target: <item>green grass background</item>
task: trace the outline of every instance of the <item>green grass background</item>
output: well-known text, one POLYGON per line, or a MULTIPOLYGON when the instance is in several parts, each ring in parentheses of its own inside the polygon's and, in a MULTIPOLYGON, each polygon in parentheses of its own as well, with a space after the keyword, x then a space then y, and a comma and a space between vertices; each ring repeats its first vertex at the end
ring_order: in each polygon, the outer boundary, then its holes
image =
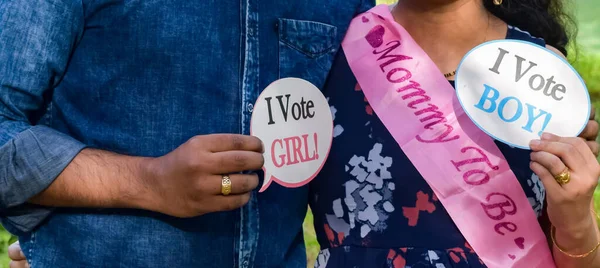
MULTIPOLYGON (((586 81, 593 101, 596 107, 600 107, 600 15, 600 2, 597 0, 575 0, 570 4, 574 9, 579 26, 578 44, 579 48, 577 55, 570 58, 571 62, 586 81)), ((309 212, 304 223, 304 233, 307 250, 308 266, 312 267, 319 250, 319 246, 315 238, 315 233, 312 225, 313 219, 312 214, 309 212)), ((6 251, 8 245, 16 240, 0 226, 0 268, 8 268, 8 259, 6 251)), ((597 208, 600 208, 600 191, 597 191, 595 200, 597 208)), ((394 2, 394 0, 379 0, 380 3, 389 3, 394 2)))

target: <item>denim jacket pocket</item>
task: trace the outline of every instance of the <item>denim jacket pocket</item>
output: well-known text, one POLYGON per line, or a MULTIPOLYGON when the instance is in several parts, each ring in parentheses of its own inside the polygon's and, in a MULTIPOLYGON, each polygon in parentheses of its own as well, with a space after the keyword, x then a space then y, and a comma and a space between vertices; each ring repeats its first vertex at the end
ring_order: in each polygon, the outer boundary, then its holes
POLYGON ((319 88, 322 89, 329 71, 331 67, 335 53, 340 44, 337 35, 337 27, 328 24, 312 21, 299 20, 280 18, 278 22, 279 52, 279 78, 291 77, 295 77, 304 79, 312 83, 319 88))

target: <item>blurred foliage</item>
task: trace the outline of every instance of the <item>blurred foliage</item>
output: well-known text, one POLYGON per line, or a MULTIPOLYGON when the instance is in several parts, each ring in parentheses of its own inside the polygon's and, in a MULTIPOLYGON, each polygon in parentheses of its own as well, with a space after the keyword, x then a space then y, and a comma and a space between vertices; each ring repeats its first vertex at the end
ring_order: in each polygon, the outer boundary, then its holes
POLYGON ((8 256, 7 252, 8 246, 12 243, 16 241, 16 237, 13 236, 6 232, 4 228, 0 225, 0 268, 8 268, 9 259, 8 256))

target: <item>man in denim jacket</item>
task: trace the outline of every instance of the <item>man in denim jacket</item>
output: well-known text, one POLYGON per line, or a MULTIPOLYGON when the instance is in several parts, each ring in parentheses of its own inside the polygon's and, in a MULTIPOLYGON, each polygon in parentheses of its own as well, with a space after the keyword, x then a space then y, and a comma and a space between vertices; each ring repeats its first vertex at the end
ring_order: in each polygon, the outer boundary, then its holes
POLYGON ((280 77, 300 77, 322 88, 334 56, 352 17, 373 5, 372 0, 219 0, 158 1, 154 0, 82 0, 0 1, 0 217, 4 226, 19 237, 23 251, 32 267, 306 267, 306 260, 301 227, 307 204, 307 188, 287 189, 274 185, 260 195, 254 193, 260 176, 249 172, 262 166, 262 144, 258 139, 247 136, 254 102, 262 89, 280 77), (229 174, 233 192, 226 196, 221 193, 222 174, 229 174))

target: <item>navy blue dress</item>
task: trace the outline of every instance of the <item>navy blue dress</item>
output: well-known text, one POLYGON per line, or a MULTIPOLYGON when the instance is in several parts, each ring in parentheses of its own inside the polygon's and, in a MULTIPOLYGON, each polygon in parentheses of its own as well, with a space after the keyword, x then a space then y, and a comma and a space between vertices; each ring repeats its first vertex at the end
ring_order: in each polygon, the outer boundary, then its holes
MULTIPOLYGON (((409 267, 413 268, 424 267, 446 268, 455 267, 485 267, 461 234, 429 186, 412 164, 368 104, 347 63, 343 51, 339 51, 324 91, 334 116, 334 136, 331 153, 323 169, 311 185, 310 205, 314 214, 314 223, 321 249, 315 267, 339 268, 356 267, 409 267)), ((540 180, 529 168, 530 158, 529 151, 515 148, 496 142, 511 167, 538 216, 542 214, 545 191, 540 180)), ((509 27, 507 38, 528 41, 544 46, 544 41, 514 27, 509 27)))

